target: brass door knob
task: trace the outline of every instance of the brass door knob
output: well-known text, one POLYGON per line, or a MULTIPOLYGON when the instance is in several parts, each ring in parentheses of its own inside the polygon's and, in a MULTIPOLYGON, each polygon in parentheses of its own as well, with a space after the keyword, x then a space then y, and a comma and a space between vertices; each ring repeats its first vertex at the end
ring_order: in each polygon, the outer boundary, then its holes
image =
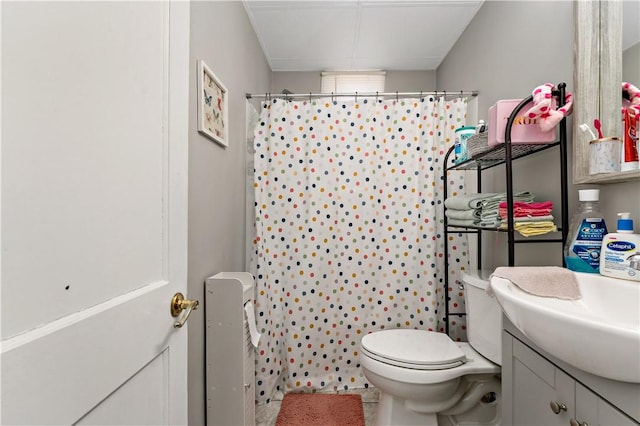
POLYGON ((182 318, 177 320, 174 324, 174 328, 181 328, 185 324, 189 317, 192 311, 198 308, 199 304, 198 300, 185 299, 183 293, 177 292, 173 297, 171 301, 171 314, 174 318, 184 311, 182 318))

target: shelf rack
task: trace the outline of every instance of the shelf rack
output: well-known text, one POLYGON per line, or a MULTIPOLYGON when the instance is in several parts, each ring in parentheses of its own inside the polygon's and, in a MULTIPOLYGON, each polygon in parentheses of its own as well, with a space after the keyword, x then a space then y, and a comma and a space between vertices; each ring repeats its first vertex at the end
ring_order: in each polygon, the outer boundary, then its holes
MULTIPOLYGON (((515 266, 515 244, 526 243, 559 243, 563 245, 566 240, 568 231, 568 222, 567 137, 566 116, 558 125, 558 141, 548 144, 511 144, 511 132, 514 120, 519 112, 534 99, 532 95, 521 101, 514 109, 508 119, 505 131, 505 143, 473 156, 468 160, 448 167, 450 157, 454 151, 454 147, 450 148, 445 156, 443 201, 447 199, 448 172, 454 170, 476 170, 477 193, 481 193, 482 171, 500 165, 505 165, 507 213, 508 211, 507 229, 503 229, 469 226, 457 226, 449 225, 445 214, 444 219, 444 234, 445 242, 444 246, 445 268, 444 275, 445 297, 445 332, 449 335, 449 316, 465 316, 465 312, 450 312, 449 305, 449 265, 448 234, 453 233, 477 233, 477 265, 481 268, 482 236, 482 231, 503 232, 508 233, 508 266, 515 266), (513 176, 512 161, 554 147, 559 147, 560 158, 561 200, 561 209, 560 226, 561 238, 538 238, 530 240, 515 239, 515 233, 513 215, 513 176)), ((565 104, 566 83, 559 83, 552 94, 556 97, 559 108, 565 104)))

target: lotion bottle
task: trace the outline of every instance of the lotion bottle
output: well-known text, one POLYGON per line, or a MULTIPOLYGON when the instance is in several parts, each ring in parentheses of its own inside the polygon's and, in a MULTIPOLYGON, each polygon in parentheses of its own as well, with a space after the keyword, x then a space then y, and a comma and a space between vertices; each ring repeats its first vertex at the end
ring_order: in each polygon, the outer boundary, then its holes
POLYGON ((617 232, 608 234, 603 239, 601 248, 600 265, 600 274, 606 276, 636 281, 640 281, 640 271, 631 267, 631 262, 630 257, 640 253, 640 235, 633 233, 633 222, 630 218, 630 213, 618 213, 617 232))

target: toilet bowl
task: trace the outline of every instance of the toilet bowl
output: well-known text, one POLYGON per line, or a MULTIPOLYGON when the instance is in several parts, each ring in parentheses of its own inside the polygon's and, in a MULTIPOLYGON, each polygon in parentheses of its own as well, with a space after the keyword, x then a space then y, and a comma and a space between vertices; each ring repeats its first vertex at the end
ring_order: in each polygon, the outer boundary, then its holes
POLYGON ((448 426, 468 424, 483 425, 498 425, 500 421, 500 381, 502 313, 495 299, 487 295, 488 275, 479 271, 463 274, 467 315, 468 342, 453 342, 446 334, 422 330, 408 329, 390 329, 371 333, 361 339, 360 363, 367 380, 381 393, 376 416, 376 425, 415 425, 448 426))

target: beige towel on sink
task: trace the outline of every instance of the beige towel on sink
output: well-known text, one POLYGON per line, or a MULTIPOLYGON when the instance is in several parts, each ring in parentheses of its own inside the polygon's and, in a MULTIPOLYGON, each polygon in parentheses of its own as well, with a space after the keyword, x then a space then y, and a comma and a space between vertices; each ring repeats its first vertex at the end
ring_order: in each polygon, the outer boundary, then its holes
POLYGON ((510 281, 524 291, 538 296, 549 297, 553 297, 561 299, 575 300, 582 298, 574 272, 564 268, 555 266, 545 266, 543 267, 497 267, 491 276, 503 278, 510 281))

